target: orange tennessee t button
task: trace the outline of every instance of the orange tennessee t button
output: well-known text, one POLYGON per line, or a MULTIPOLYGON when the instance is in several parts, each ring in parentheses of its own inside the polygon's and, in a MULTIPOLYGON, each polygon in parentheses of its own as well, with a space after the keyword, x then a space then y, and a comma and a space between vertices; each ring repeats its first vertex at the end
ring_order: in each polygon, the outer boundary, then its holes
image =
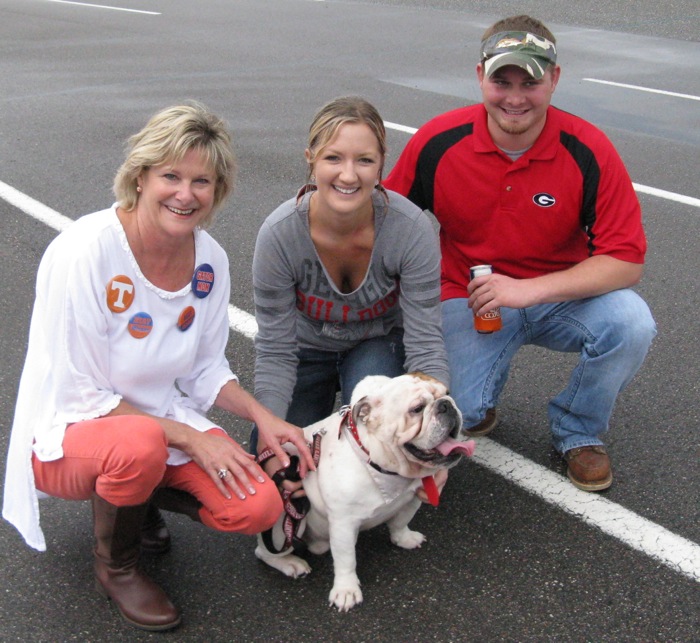
POLYGON ((106 299, 108 308, 113 312, 118 313, 124 312, 130 307, 133 302, 135 294, 135 290, 132 280, 128 277, 124 275, 119 275, 112 278, 108 283, 106 287, 106 299))

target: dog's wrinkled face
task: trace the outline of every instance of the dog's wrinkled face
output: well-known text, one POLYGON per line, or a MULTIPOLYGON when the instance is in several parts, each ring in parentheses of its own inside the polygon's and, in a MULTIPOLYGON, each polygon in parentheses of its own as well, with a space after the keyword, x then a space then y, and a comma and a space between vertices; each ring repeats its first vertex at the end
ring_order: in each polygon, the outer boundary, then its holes
POLYGON ((366 378, 359 383, 353 393, 353 414, 356 424, 365 428, 370 456, 379 466, 409 477, 427 475, 439 468, 448 468, 457 463, 463 455, 470 455, 473 450, 473 442, 463 442, 461 415, 454 402, 447 394, 445 386, 436 380, 423 379, 409 374, 394 378, 374 376, 366 378))

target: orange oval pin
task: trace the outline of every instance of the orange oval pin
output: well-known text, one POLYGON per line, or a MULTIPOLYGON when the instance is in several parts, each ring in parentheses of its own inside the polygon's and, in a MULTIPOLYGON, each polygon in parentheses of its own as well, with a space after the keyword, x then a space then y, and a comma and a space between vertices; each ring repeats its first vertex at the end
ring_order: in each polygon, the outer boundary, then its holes
POLYGON ((113 312, 118 313, 124 312, 130 307, 133 302, 135 294, 134 284, 130 278, 124 275, 119 275, 112 278, 108 283, 106 287, 106 299, 108 308, 113 312))
POLYGON ((187 306, 181 313, 178 319, 177 326, 183 332, 187 330, 192 324, 194 320, 195 316, 195 309, 191 306, 187 306))

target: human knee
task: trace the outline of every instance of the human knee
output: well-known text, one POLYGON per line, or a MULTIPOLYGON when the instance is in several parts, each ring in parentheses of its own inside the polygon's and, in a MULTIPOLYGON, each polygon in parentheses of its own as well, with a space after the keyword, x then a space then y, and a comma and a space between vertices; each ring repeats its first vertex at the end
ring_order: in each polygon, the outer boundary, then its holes
POLYGON ((283 511, 283 503, 279 491, 271 480, 260 485, 256 485, 256 494, 248 498, 253 501, 249 509, 248 527, 242 533, 253 535, 271 528, 279 518, 283 511))
POLYGON ((399 329, 394 329, 385 336, 371 338, 360 343, 346 354, 342 361, 340 369, 343 382, 345 386, 354 384, 361 380, 365 375, 384 375, 390 377, 394 377, 404 374, 405 352, 403 341, 403 331, 399 329))
POLYGON ((640 297, 637 308, 630 316, 629 321, 631 334, 636 338, 637 341, 646 351, 657 333, 656 323, 648 306, 640 297))
POLYGON ((612 298, 609 315, 607 315, 599 337, 603 341, 598 344, 610 344, 610 349, 620 347, 632 354, 646 354, 652 341, 656 334, 656 326, 649 307, 644 300, 631 290, 615 292, 616 297, 612 298))
POLYGON ((126 442, 125 454, 130 457, 134 466, 141 466, 143 473, 147 474, 146 469, 154 468, 158 472, 153 476, 158 483, 162 478, 165 471, 165 464, 168 458, 167 441, 164 431, 156 420, 147 417, 133 416, 132 424, 129 428, 129 438, 126 442))
POLYGON ((263 484, 254 483, 256 493, 247 495, 244 500, 227 503, 211 513, 211 519, 203 515, 203 522, 208 526, 219 531, 240 533, 247 535, 254 535, 271 528, 283 512, 283 503, 279 492, 273 482, 269 479, 263 484))
POLYGON ((156 420, 143 416, 123 416, 119 434, 121 438, 115 441, 103 473, 96 482, 96 490, 98 494, 118 506, 140 504, 147 500, 164 475, 168 456, 167 443, 164 432, 156 420))

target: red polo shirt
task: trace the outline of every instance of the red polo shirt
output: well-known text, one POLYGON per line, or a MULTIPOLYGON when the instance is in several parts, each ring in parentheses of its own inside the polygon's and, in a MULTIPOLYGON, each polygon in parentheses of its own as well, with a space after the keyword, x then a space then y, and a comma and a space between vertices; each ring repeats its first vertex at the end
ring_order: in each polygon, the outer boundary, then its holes
POLYGON ((468 296, 469 266, 490 263, 496 272, 516 278, 528 278, 566 269, 592 255, 609 255, 628 262, 643 263, 646 247, 639 203, 624 164, 608 138, 597 128, 580 118, 550 106, 545 126, 535 144, 515 162, 494 145, 487 128, 487 114, 483 104, 478 104, 449 112, 432 119, 412 137, 384 183, 385 187, 405 195, 420 207, 432 211, 439 222, 442 257, 442 300, 468 296))

